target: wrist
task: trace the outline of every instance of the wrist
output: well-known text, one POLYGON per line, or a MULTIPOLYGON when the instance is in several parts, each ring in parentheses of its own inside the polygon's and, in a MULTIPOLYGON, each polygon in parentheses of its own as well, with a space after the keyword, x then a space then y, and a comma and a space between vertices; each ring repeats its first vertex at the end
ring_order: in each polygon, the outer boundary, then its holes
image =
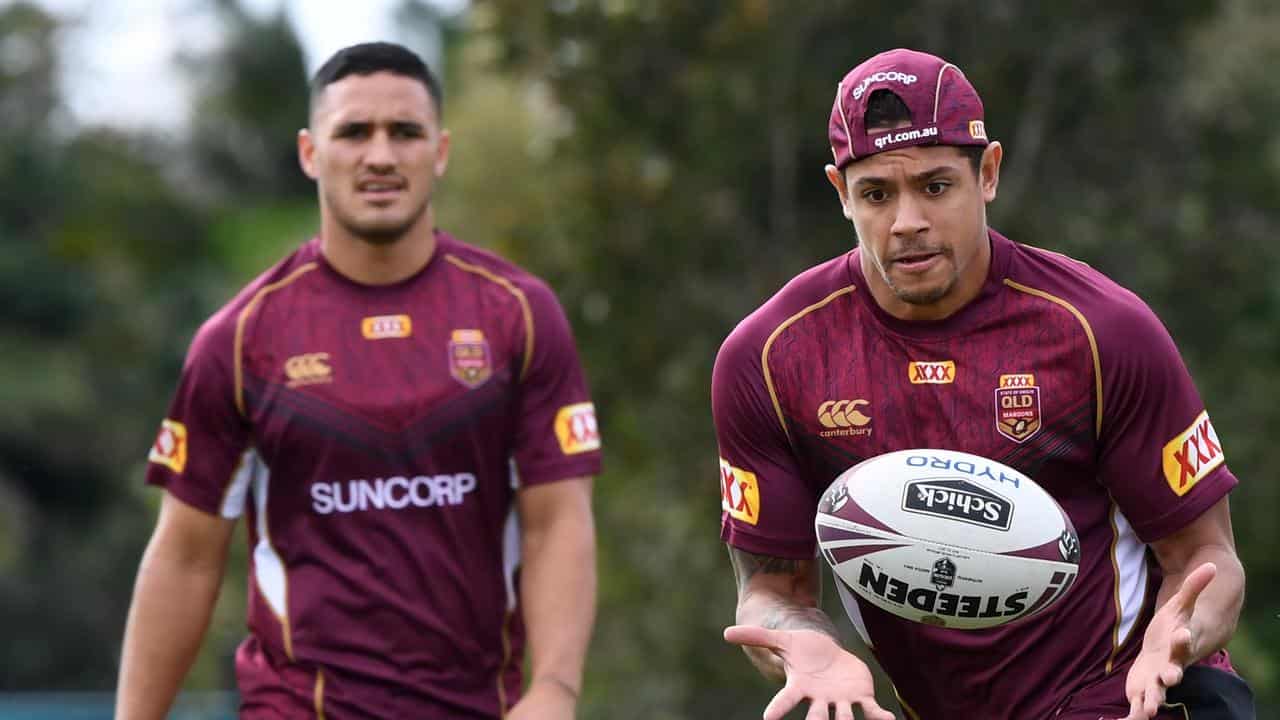
POLYGON ((580 694, 580 690, 568 681, 552 675, 534 676, 530 684, 531 689, 535 686, 545 685, 555 689, 576 702, 580 694))

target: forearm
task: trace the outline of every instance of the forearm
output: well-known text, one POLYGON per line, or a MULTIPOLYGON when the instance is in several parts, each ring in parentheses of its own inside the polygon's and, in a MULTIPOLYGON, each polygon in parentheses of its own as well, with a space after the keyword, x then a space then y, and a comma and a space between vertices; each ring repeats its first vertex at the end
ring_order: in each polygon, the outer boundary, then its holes
POLYGON ((576 698, 580 692, 585 659, 596 612, 596 563, 594 530, 588 505, 584 512, 564 512, 544 527, 528 530, 524 533, 521 590, 524 619, 528 635, 531 672, 531 683, 554 683, 576 698))
POLYGON ((196 655, 211 616, 221 579, 221 569, 184 568, 153 543, 144 557, 138 574, 125 632, 115 717, 121 720, 159 720, 166 717, 180 686, 196 655))
POLYGON ((1244 600, 1245 578, 1243 568, 1234 550, 1222 545, 1209 545, 1196 550, 1179 571, 1166 575, 1159 590, 1157 607, 1161 607, 1179 588, 1187 574, 1207 562, 1213 562, 1218 573, 1198 599, 1190 622, 1193 640, 1191 663, 1195 662, 1224 647, 1234 634, 1244 600))

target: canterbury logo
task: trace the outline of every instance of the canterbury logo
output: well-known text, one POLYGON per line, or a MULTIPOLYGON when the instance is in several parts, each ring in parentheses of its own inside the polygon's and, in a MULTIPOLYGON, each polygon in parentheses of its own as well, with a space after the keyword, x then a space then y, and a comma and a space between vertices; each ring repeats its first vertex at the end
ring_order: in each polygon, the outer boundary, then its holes
POLYGON ((303 385, 332 382, 332 370, 328 363, 330 354, 322 352, 320 353, 310 353, 291 357, 285 362, 284 371, 289 380, 288 387, 294 387, 303 385))
POLYGON ((955 361, 943 361, 941 362, 910 362, 908 368, 908 376, 911 384, 950 384, 954 382, 956 370, 955 361))
POLYGON ((837 428, 860 427, 864 426, 871 422, 871 418, 861 412, 856 408, 869 405, 868 401, 861 399, 853 400, 825 401, 818 407, 818 418, 821 425, 827 428, 837 428))

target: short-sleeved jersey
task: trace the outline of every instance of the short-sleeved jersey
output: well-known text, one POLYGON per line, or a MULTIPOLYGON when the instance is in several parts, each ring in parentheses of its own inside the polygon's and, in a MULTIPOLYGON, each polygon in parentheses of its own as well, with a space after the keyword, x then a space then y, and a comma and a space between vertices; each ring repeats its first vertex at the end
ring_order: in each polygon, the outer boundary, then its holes
POLYGON ((541 281, 504 260, 437 231, 437 251, 422 271, 399 283, 376 287, 357 284, 328 266, 314 238, 260 277, 203 325, 189 350, 179 386, 150 457, 147 480, 199 510, 233 519, 247 512, 250 549, 249 637, 236 657, 244 711, 271 710, 284 716, 498 718, 520 693, 524 635, 516 578, 519 538, 513 502, 517 488, 599 473, 600 455, 595 416, 568 323, 552 291, 541 281))
POLYGON ((750 553, 799 559, 816 557, 814 520, 818 498, 839 473, 864 459, 905 448, 939 448, 969 452, 1008 464, 1041 484, 1068 512, 1082 542, 1080 574, 1069 596, 1037 620, 978 632, 944 629, 902 620, 860 600, 836 581, 849 616, 894 682, 905 707, 919 717, 1045 718, 1070 701, 1123 699, 1124 672, 1140 645, 1161 577, 1146 544, 1182 528, 1222 498, 1237 482, 1224 463, 1222 447, 1192 381, 1165 328, 1139 298, 1081 262, 1018 244, 991 231, 992 259, 988 277, 976 300, 942 322, 905 322, 888 315, 867 292, 857 249, 802 273, 734 330, 720 349, 713 376, 713 411, 721 457, 722 539, 750 553))

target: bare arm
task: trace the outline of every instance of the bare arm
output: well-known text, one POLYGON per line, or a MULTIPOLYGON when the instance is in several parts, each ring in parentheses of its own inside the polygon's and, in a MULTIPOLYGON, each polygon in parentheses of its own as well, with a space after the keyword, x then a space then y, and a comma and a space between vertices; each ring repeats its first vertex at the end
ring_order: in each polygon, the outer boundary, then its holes
POLYGON ((159 720, 166 717, 182 682, 195 657, 210 619, 225 566, 234 521, 201 512, 166 493, 154 532, 141 561, 126 627, 115 713, 117 720, 159 720))
MULTIPOLYGON (((530 648, 531 678, 527 700, 547 697, 548 692, 575 701, 580 693, 585 656, 594 622, 596 602, 596 558, 594 526, 591 507, 591 478, 576 478, 524 488, 519 493, 518 500, 522 537, 521 595, 530 648)), ((530 717, 549 717, 552 713, 545 711, 530 717)))
POLYGON ((1157 607, 1163 607, 1177 591, 1189 574, 1205 563, 1214 563, 1217 574, 1197 599, 1188 625, 1191 631, 1192 643, 1186 664, 1191 664, 1224 647, 1235 632, 1244 599, 1245 577, 1243 568, 1236 553, 1227 497, 1224 497, 1187 527, 1150 545, 1165 575, 1158 594, 1157 607))
MULTIPOLYGON (((839 635, 831 619, 818 606, 821 595, 821 569, 815 560, 793 560, 752 554, 729 546, 729 554, 737 582, 738 595, 736 622, 741 625, 754 625, 771 629, 812 630, 828 635, 838 646, 839 635)), ((766 677, 783 683, 786 678, 781 657, 767 648, 743 645, 743 649, 752 662, 766 677)))

